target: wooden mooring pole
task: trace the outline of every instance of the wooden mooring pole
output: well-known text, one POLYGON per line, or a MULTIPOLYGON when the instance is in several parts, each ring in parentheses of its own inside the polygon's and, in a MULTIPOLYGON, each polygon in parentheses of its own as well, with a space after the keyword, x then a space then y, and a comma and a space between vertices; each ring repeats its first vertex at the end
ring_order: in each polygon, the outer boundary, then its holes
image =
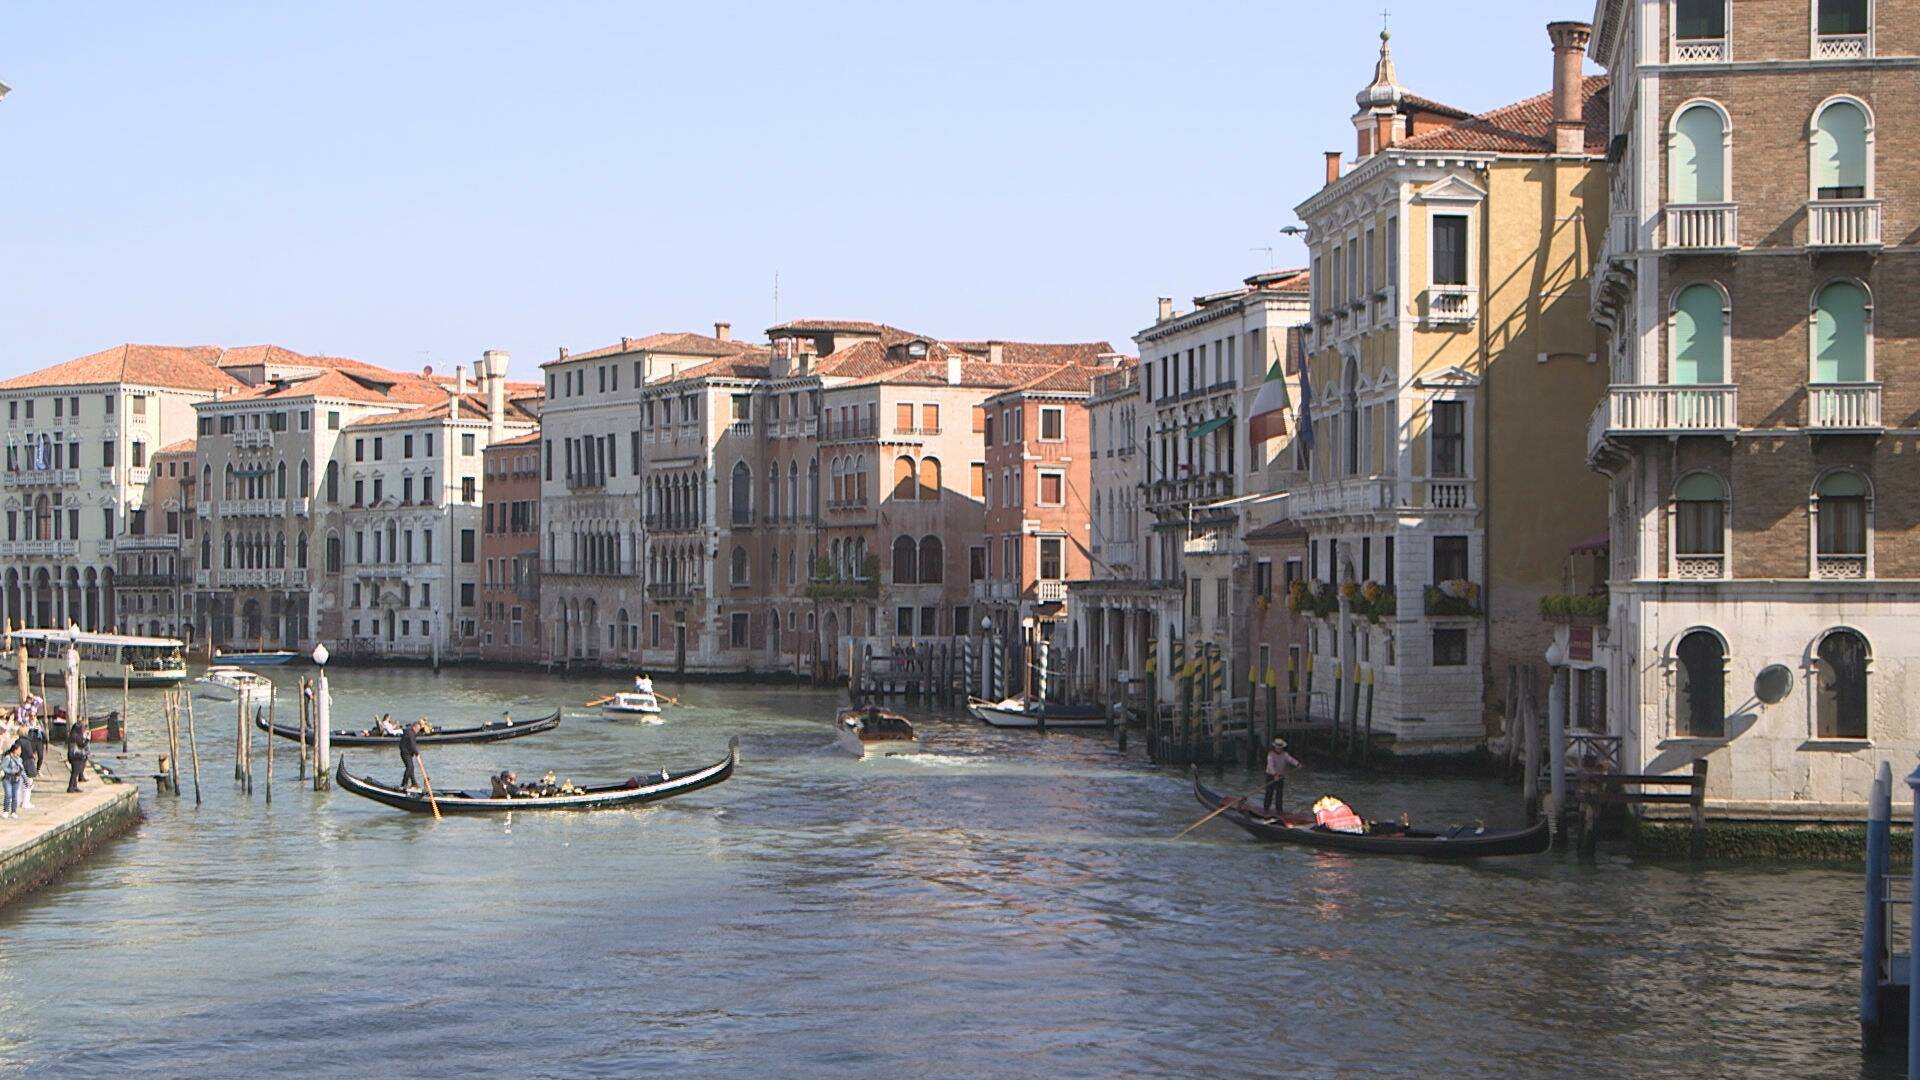
POLYGON ((199 760, 197 749, 197 739, 191 693, 186 693, 189 749, 191 754, 193 775, 196 791, 196 806, 200 805, 202 800, 201 790, 199 760))

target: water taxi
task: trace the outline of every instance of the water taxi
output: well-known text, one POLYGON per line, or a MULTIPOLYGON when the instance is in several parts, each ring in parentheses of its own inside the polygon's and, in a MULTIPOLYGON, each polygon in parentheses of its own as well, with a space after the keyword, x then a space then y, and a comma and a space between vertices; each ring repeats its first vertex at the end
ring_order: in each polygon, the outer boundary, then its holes
POLYGON ((171 686, 187 681, 184 643, 178 639, 49 629, 18 629, 11 632, 10 648, 27 646, 29 673, 36 679, 44 678, 49 685, 58 685, 65 675, 65 654, 70 643, 78 649, 80 676, 90 685, 171 686))
POLYGON ((259 696, 264 699, 272 696, 274 684, 266 677, 231 664, 209 666, 202 676, 194 680, 196 696, 221 701, 233 701, 243 697, 259 696))
POLYGON ((288 664, 296 658, 297 654, 291 651, 275 650, 229 651, 217 648, 213 650, 212 659, 224 665, 256 667, 263 666, 280 666, 288 664))

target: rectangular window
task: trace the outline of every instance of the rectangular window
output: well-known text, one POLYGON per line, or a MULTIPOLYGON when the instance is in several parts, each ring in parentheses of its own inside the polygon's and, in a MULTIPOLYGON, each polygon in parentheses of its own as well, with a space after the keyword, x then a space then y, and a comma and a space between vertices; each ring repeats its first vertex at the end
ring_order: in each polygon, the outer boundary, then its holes
POLYGON ((1042 537, 1038 539, 1039 561, 1038 575, 1040 579, 1050 581, 1060 580, 1063 575, 1063 539, 1058 537, 1042 537))
POLYGON ((464 564, 471 564, 475 558, 475 530, 469 528, 460 530, 460 561, 464 564))
POLYGON ((1466 405, 1460 401, 1438 401, 1433 404, 1432 450, 1433 460, 1432 475, 1438 477, 1462 477, 1466 475, 1465 462, 1466 438, 1464 419, 1466 405))
POLYGON ((412 434, 403 435, 402 452, 403 458, 411 458, 414 453, 414 438, 412 434))
POLYGON ((1726 37, 1726 0, 1676 0, 1674 12, 1675 22, 1675 37, 1680 40, 1719 39, 1726 37))
POLYGON ((465 582, 460 584, 460 606, 464 608, 472 608, 475 603, 475 584, 471 582, 465 582))
POLYGON ((1040 410, 1040 440, 1045 441, 1064 441, 1064 408, 1056 406, 1043 406, 1040 410))
POLYGON ((331 431, 336 431, 340 429, 341 425, 341 413, 337 410, 330 410, 327 414, 327 429, 331 431))
POLYGON ((1467 630, 1463 628, 1438 628, 1433 631, 1433 650, 1432 665, 1436 667, 1443 666, 1465 666, 1467 662, 1467 630))
POLYGON ((469 476, 462 478, 461 484, 462 488, 462 503, 470 504, 474 503, 477 497, 477 481, 475 477, 469 476))
POLYGON ((1463 286, 1468 284, 1468 265, 1467 248, 1468 240, 1467 217, 1459 215, 1435 215, 1432 222, 1433 240, 1433 284, 1439 286, 1452 285, 1463 286))
POLYGON ((1819 0, 1818 33, 1825 35, 1865 35, 1868 31, 1868 16, 1869 0, 1819 0))
POLYGON ((1468 538, 1464 536, 1436 536, 1434 540, 1433 559, 1433 583, 1469 579, 1468 538))
POLYGON ((736 423, 749 421, 751 417, 751 396, 747 394, 734 394, 731 398, 731 420, 736 423))
POLYGON ((914 429, 914 406, 909 403, 897 403, 896 408, 896 433, 912 433, 914 429))
POLYGON ((1255 563, 1254 586, 1255 597, 1271 600, 1273 585, 1273 566, 1270 559, 1261 559, 1255 563))
POLYGON ((975 545, 969 548, 969 581, 979 581, 988 578, 988 547, 975 545))
POLYGON ((110 439, 102 442, 102 466, 106 468, 112 468, 115 464, 116 443, 110 439))
POLYGON ((896 635, 904 637, 912 637, 914 632, 914 622, 915 608, 908 606, 901 606, 896 609, 896 635))
POLYGON ((921 405, 921 431, 925 434, 936 434, 940 431, 939 412, 939 404, 929 403, 921 405))
POLYGON ((476 437, 474 433, 463 433, 461 436, 461 453, 469 457, 475 453, 476 441, 476 437))
POLYGON ((1039 484, 1038 504, 1044 506, 1064 506, 1064 473, 1044 470, 1038 474, 1039 484))
POLYGON ((383 450, 384 441, 382 437, 374 437, 372 441, 373 460, 378 461, 383 460, 384 455, 383 450))
POLYGON ((972 497, 984 499, 986 486, 986 466, 984 462, 972 462, 970 473, 970 493, 972 497))
POLYGON ((356 438, 354 442, 354 460, 357 462, 365 462, 365 438, 356 438))
POLYGON ((937 614, 938 608, 933 606, 923 606, 920 610, 920 632, 922 636, 932 637, 937 633, 937 614))

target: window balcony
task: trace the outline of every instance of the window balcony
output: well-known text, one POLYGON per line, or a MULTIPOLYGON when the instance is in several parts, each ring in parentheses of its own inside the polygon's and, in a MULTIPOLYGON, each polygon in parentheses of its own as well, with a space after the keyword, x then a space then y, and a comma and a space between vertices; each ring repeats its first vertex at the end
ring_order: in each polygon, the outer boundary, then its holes
POLYGON ((291 499, 291 508, 294 515, 303 517, 310 516, 311 510, 311 499, 306 497, 291 499))
POLYGON ((218 511, 221 517, 252 517, 283 516, 286 511, 286 499, 237 499, 221 500, 218 511))
POLYGON ((1432 509, 1457 510, 1473 508, 1471 482, 1464 480, 1430 480, 1427 484, 1427 506, 1432 509))
POLYGON ((1832 250, 1877 250, 1882 246, 1881 225, 1881 201, 1872 199, 1822 199, 1808 203, 1808 246, 1815 249, 1832 250))
POLYGON ((1066 601, 1068 591, 1066 582, 1062 580, 1041 580, 1036 582, 1035 589, 1035 599, 1041 603, 1062 603, 1066 601))
POLYGON ((1842 34, 1820 34, 1816 37, 1813 58, 1817 60, 1854 60, 1865 59, 1871 55, 1871 39, 1868 33, 1846 33, 1842 34))
POLYGON ((1388 509, 1393 501, 1392 482, 1373 478, 1356 478, 1342 481, 1312 483, 1303 490, 1296 490, 1288 497, 1289 515, 1296 519, 1318 517, 1368 514, 1388 509))
POLYGON ((5 482, 8 487, 49 486, 74 486, 80 483, 80 469, 27 469, 5 473, 5 482))
POLYGON ((268 448, 273 445, 273 433, 266 430, 246 430, 232 433, 232 446, 237 449, 268 448))
POLYGON ((1616 385, 1610 387, 1600 425, 1606 434, 1635 435, 1728 434, 1738 430, 1737 387, 1730 385, 1616 385))
POLYGON ((1673 44, 1672 62, 1679 64, 1700 63, 1719 63, 1727 61, 1730 57, 1729 43, 1726 37, 1677 39, 1673 44))
POLYGON ((116 538, 113 542, 113 550, 117 553, 145 551, 179 550, 181 537, 173 534, 157 534, 153 535, 126 535, 116 538))
POLYGON ((71 556, 77 553, 77 542, 70 540, 49 540, 43 539, 0 542, 0 555, 21 556, 71 556))
POLYGON ((102 467, 95 470, 96 483, 111 486, 115 480, 115 470, 111 467, 102 467))
POLYGON ((728 434, 740 437, 750 437, 753 433, 753 425, 751 420, 735 419, 729 425, 728 434))
POLYGON ((1673 204, 1665 207, 1662 246, 1664 250, 1720 253, 1738 250, 1738 205, 1730 203, 1706 203, 1702 204, 1673 204))
POLYGON ((1477 316, 1477 290, 1468 286, 1438 285, 1428 289, 1425 294, 1424 323, 1430 326, 1471 324, 1477 316))
POLYGON ((1816 556, 1814 577, 1825 580, 1864 580, 1867 576, 1867 560, 1864 554, 1857 555, 1831 554, 1822 553, 1816 556))
POLYGON ((1882 416, 1882 385, 1877 383, 1808 384, 1808 408, 1807 429, 1816 432, 1877 432, 1883 429, 1882 416))
POLYGON ((1674 576, 1681 580, 1717 580, 1725 577, 1725 557, 1720 554, 1681 554, 1675 556, 1674 576))

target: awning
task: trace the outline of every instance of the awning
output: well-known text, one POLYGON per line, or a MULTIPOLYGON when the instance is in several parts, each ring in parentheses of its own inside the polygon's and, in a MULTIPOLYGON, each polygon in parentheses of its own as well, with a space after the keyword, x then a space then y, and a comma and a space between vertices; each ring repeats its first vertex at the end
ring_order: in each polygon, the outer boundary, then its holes
POLYGON ((1238 496, 1227 499, 1199 505, 1195 509, 1204 510, 1223 509, 1251 503, 1262 503, 1287 498, 1292 493, 1286 492, 1276 492, 1274 493, 1255 493, 1238 496))
POLYGON ((1219 429, 1231 422, 1231 417, 1222 417, 1208 420, 1187 431, 1187 438, 1199 438, 1219 429))
POLYGON ((1608 533, 1603 532, 1587 538, 1571 546, 1569 550, 1571 554, 1600 553, 1606 552, 1610 545, 1610 537, 1608 533))

